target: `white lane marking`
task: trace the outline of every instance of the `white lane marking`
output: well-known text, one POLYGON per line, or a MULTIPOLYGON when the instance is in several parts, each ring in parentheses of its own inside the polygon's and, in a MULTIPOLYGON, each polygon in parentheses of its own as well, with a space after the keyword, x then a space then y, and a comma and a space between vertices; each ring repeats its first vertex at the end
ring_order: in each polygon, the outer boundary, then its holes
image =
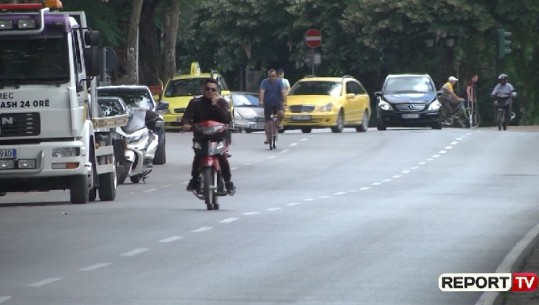
POLYGON ((401 175, 393 175, 392 178, 397 179, 401 177, 401 175))
POLYGON ((420 167, 416 166, 414 166, 409 169, 411 170, 416 170, 420 167))
POLYGON ((454 147, 452 146, 446 146, 445 149, 448 150, 452 149, 454 147))
POLYGON ((172 185, 163 185, 162 188, 168 188, 174 186, 172 185))
POLYGON ((382 184, 383 183, 377 182, 375 182, 370 185, 377 186, 378 186, 382 184))
POLYGON ((145 190, 142 192, 152 192, 157 190, 159 189, 153 188, 151 189, 145 190))
POLYGON ((464 140, 462 139, 464 138, 460 137, 455 140, 459 141, 464 140))
POLYGON ((433 161, 435 159, 429 158, 425 160, 429 161, 433 161))
POLYGON ((285 153, 289 151, 289 150, 286 149, 280 152, 281 153, 285 153))
POLYGON ((460 142, 454 141, 450 143, 452 144, 450 145, 455 145, 459 143, 460 142))
POLYGON ((346 194, 346 192, 336 192, 332 194, 335 196, 340 196, 346 194))
POLYGON ((363 187, 359 190, 362 191, 366 191, 372 188, 370 187, 363 187))
POLYGON ((226 219, 222 219, 224 220, 219 221, 219 223, 231 223, 236 221, 240 219, 238 218, 228 218, 226 219))
POLYGON ((161 243, 168 243, 173 242, 178 240, 183 239, 183 236, 172 236, 167 238, 166 238, 159 241, 161 243))
POLYGON ((440 154, 444 154, 448 151, 445 150, 442 150, 438 153, 440 154))
POLYGON ((288 145, 292 147, 298 145, 298 143, 292 143, 288 145))
POLYGON ((209 231, 213 229, 213 227, 200 227, 200 228, 189 231, 192 233, 199 233, 209 231))
POLYGON ((269 208, 264 211, 277 211, 283 209, 280 207, 275 207, 273 208, 269 208))
POLYGON ((48 284, 61 280, 63 279, 61 278, 48 278, 46 279, 32 283, 27 285, 29 287, 41 287, 48 284))
POLYGON ((306 138, 302 138, 302 139, 299 140, 301 141, 307 141, 310 139, 306 138))
POLYGON ((12 298, 9 296, 0 296, 0 303, 2 303, 12 298))
POLYGON ((436 158, 440 157, 440 155, 436 154, 431 157, 436 158))
POLYGON ((331 198, 331 196, 327 195, 322 195, 324 196, 320 196, 319 198, 324 199, 331 198))
POLYGON ((242 214, 244 215, 248 215, 246 216, 252 215, 256 215, 261 213, 259 212, 246 212, 244 213, 242 214))
POLYGON ((390 182, 393 180, 391 179, 384 179, 383 182, 387 182, 385 183, 390 182))
POLYGON ((423 161, 418 163, 420 165, 424 165, 427 163, 423 161))
POLYGON ((307 202, 308 201, 312 201, 315 199, 311 198, 306 198, 304 199, 302 200, 307 202))
POLYGON ((269 156, 265 159, 270 160, 275 158, 275 156, 269 156))
POLYGON ((289 203, 285 205, 287 206, 295 206, 303 204, 304 203, 297 202, 293 202, 295 203, 289 203))
POLYGON ((144 248, 139 248, 137 249, 136 249, 126 252, 122 254, 121 255, 121 256, 125 256, 132 257, 147 251, 150 249, 144 248))
POLYGON ((402 174, 406 174, 410 173, 410 170, 404 170, 400 173, 402 174))
POLYGON ((92 271, 108 266, 112 264, 110 263, 99 263, 92 265, 79 269, 79 271, 92 271))

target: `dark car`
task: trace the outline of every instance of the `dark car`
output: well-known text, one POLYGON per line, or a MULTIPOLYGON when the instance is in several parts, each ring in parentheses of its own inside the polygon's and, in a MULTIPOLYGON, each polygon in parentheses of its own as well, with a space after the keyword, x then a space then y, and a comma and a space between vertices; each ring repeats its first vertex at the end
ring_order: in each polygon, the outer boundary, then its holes
POLYGON ((248 133, 254 131, 263 131, 265 125, 264 110, 259 104, 259 100, 258 93, 246 92, 232 91, 231 94, 233 112, 234 128, 239 131, 244 131, 248 133))
MULTIPOLYGON (((97 92, 98 98, 109 97, 120 97, 125 103, 127 107, 132 106, 145 108, 149 112, 155 112, 156 114, 151 116, 153 117, 158 114, 160 120, 162 120, 161 112, 166 109, 168 109, 168 103, 162 102, 158 104, 155 102, 150 90, 147 86, 137 85, 121 85, 117 86, 105 86, 97 88, 97 92)), ((164 127, 152 128, 154 122, 147 122, 148 128, 152 129, 158 136, 159 144, 152 164, 160 165, 166 163, 166 140, 164 127)))
POLYGON ((441 93, 436 91, 435 84, 429 75, 425 74, 394 74, 386 77, 382 90, 374 93, 377 98, 377 130, 384 130, 388 127, 431 127, 434 129, 442 129, 439 113, 442 104, 437 100, 441 93))

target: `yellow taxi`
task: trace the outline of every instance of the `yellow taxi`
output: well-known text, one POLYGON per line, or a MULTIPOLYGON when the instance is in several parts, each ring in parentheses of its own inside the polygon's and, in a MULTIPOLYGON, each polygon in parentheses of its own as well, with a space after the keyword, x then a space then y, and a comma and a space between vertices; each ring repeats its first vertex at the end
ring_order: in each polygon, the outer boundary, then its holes
POLYGON ((310 133, 313 128, 331 128, 332 132, 337 133, 342 132, 345 127, 355 127, 358 132, 365 132, 368 128, 368 122, 371 114, 370 97, 362 84, 356 79, 350 76, 345 76, 341 77, 306 77, 296 82, 290 90, 287 96, 287 104, 283 124, 285 130, 294 129, 301 129, 303 133, 310 133))
POLYGON ((170 130, 177 130, 181 128, 181 121, 186 108, 190 100, 194 97, 202 94, 204 80, 211 77, 217 81, 221 96, 222 96, 228 101, 230 101, 230 91, 224 77, 220 74, 213 71, 212 72, 202 73, 198 63, 195 62, 191 64, 190 74, 185 74, 175 75, 166 85, 163 94, 163 100, 169 103, 169 109, 163 114, 165 125, 165 129, 170 130))

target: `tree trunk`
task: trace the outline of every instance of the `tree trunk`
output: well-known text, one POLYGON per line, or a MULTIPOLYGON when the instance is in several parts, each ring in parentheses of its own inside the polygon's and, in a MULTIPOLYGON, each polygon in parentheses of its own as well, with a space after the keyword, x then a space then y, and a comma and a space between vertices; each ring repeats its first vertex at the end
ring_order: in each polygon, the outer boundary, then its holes
POLYGON ((180 4, 180 0, 170 0, 171 4, 170 9, 165 11, 163 18, 164 22, 163 27, 163 35, 164 49, 162 53, 163 57, 162 64, 162 68, 159 75, 161 80, 166 84, 169 79, 173 77, 176 71, 176 48, 177 36, 179 24, 180 4))
POLYGON ((128 34, 127 48, 126 52, 127 56, 128 83, 133 84, 138 83, 138 61, 137 63, 139 49, 138 51, 139 29, 139 25, 141 14, 141 9, 143 4, 143 0, 134 0, 132 7, 131 16, 128 34))
POLYGON ((159 69, 161 62, 159 54, 160 54, 160 42, 155 21, 155 11, 158 4, 162 0, 144 0, 142 7, 140 23, 140 47, 141 65, 139 73, 140 78, 139 83, 147 85, 153 85, 158 84, 159 76, 159 69))

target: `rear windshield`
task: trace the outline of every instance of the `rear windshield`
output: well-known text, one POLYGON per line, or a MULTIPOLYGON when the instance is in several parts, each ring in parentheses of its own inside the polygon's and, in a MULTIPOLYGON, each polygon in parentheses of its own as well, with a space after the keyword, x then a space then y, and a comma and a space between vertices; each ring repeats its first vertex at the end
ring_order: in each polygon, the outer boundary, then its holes
POLYGON ((205 78, 191 78, 189 79, 183 79, 171 80, 167 86, 164 96, 166 97, 187 96, 195 96, 203 94, 202 90, 205 78))
POLYGON ((124 101, 127 106, 137 107, 141 107, 150 110, 154 110, 153 100, 149 90, 144 89, 130 88, 98 88, 98 96, 103 97, 107 96, 120 97, 124 101))

